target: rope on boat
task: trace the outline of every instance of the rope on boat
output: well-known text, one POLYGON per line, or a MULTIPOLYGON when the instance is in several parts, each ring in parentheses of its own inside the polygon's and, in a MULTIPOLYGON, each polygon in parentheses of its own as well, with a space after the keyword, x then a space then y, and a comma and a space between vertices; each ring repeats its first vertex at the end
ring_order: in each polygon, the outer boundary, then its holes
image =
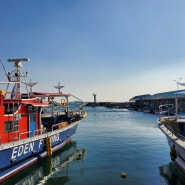
POLYGON ((70 95, 81 102, 84 102, 82 100, 75 96, 71 94, 70 95))
POLYGON ((71 94, 69 95, 80 101, 81 102, 81 106, 79 107, 83 107, 86 103, 84 101, 77 97, 71 94))

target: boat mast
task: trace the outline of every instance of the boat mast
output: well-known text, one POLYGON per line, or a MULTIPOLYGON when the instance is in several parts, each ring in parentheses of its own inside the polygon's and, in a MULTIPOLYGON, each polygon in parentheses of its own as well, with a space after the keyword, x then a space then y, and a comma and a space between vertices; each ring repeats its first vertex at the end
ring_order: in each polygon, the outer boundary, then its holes
MULTIPOLYGON (((23 72, 23 76, 22 76, 21 72, 22 64, 21 62, 27 62, 30 60, 27 58, 21 58, 19 59, 9 59, 6 61, 10 62, 14 62, 15 71, 14 69, 10 74, 10 72, 8 73, 9 79, 10 82, 14 82, 15 83, 13 88, 12 91, 11 98, 19 99, 21 94, 20 89, 21 77, 24 77, 25 78, 26 77, 28 73, 26 71, 25 75, 23 72)), ((26 87, 27 89, 27 86, 26 87)))
POLYGON ((30 87, 30 91, 29 96, 33 95, 32 94, 32 87, 38 83, 39 82, 32 82, 30 78, 30 82, 25 84, 30 87))
POLYGON ((58 89, 58 93, 62 93, 60 90, 65 86, 60 85, 60 83, 59 81, 57 86, 53 86, 57 89, 58 89))

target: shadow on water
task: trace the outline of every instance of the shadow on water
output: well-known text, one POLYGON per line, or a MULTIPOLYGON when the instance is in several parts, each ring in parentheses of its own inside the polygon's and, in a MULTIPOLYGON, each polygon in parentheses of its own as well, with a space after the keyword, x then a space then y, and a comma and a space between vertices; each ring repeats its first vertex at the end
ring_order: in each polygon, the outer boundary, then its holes
POLYGON ((183 174, 172 162, 167 165, 164 165, 160 167, 159 168, 160 173, 161 177, 161 185, 184 185, 185 183, 185 174, 183 174))
POLYGON ((62 185, 70 181, 69 174, 69 166, 71 162, 77 160, 82 161, 86 153, 86 149, 77 149, 77 145, 75 141, 71 141, 65 146, 60 150, 54 153, 52 157, 47 157, 41 160, 35 164, 16 175, 3 183, 2 185, 8 185, 13 184, 20 185, 24 185, 30 184, 28 185, 33 185, 38 184, 36 185, 41 185, 46 184, 44 185, 50 184, 54 185, 59 183, 60 181, 60 185, 62 185))

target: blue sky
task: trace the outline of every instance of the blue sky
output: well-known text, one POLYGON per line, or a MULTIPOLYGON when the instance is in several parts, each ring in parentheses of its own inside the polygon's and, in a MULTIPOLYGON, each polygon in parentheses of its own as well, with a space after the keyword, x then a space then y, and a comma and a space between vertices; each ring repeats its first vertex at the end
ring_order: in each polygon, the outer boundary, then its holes
MULTIPOLYGON (((34 87, 34 91, 55 91, 53 86, 58 84, 59 81, 65 87, 62 92, 71 93, 85 101, 93 101, 93 93, 97 93, 97 101, 126 101, 136 95, 147 94, 154 94, 160 92, 175 90, 177 89, 176 83, 173 81, 182 78, 182 82, 185 82, 185 0, 121 0, 0 0, 0 57, 8 69, 11 65, 5 61, 9 58, 29 57, 31 62, 24 64, 24 69, 28 70, 30 78, 40 83, 34 87)), ((2 79, 3 73, 1 73, 0 78, 2 79)))

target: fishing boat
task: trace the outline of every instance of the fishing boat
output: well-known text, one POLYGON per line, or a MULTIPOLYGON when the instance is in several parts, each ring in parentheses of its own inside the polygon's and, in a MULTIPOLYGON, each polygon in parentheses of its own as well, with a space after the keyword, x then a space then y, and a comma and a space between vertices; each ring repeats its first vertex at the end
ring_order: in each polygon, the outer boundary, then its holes
POLYGON ((81 104, 78 110, 71 110, 69 106, 69 98, 74 95, 61 93, 60 90, 63 86, 57 85, 58 92, 36 92, 32 91, 32 86, 36 84, 27 82, 28 73, 23 71, 22 70, 22 62, 27 62, 30 60, 26 58, 22 58, 20 59, 8 59, 9 62, 14 64, 14 68, 11 72, 7 72, 1 60, 1 62, 7 78, 7 81, 0 82, 0 118, 1 122, 0 131, 0 183, 6 180, 15 174, 23 170, 34 163, 35 163, 40 159, 47 156, 51 157, 52 153, 63 147, 67 143, 71 140, 71 136, 76 132, 79 122, 87 115, 81 104), (61 99, 60 106, 56 111, 56 105, 55 98, 61 99), (50 110, 46 114, 46 110, 50 110))
POLYGON ((178 102, 179 97, 184 99, 185 95, 185 91, 182 91, 178 93, 175 93, 176 96, 175 101, 175 112, 173 111, 173 107, 168 105, 163 105, 159 106, 159 114, 158 125, 161 130, 165 135, 167 139, 168 143, 170 147, 170 155, 171 159, 176 166, 178 166, 181 171, 185 174, 185 115, 180 112, 178 102), (165 113, 164 111, 165 109, 165 113))
POLYGON ((70 166, 73 161, 80 163, 82 162, 84 157, 86 154, 86 149, 80 149, 77 147, 77 143, 74 141, 70 141, 72 142, 67 143, 64 147, 53 154, 52 157, 45 158, 37 163, 36 163, 20 173, 8 179, 7 181, 3 182, 3 185, 8 185, 12 184, 21 185, 32 185, 36 184, 38 185, 49 184, 48 182, 52 180, 53 185, 58 183, 56 182, 61 182, 66 183, 71 180, 69 176, 70 172, 70 166))

